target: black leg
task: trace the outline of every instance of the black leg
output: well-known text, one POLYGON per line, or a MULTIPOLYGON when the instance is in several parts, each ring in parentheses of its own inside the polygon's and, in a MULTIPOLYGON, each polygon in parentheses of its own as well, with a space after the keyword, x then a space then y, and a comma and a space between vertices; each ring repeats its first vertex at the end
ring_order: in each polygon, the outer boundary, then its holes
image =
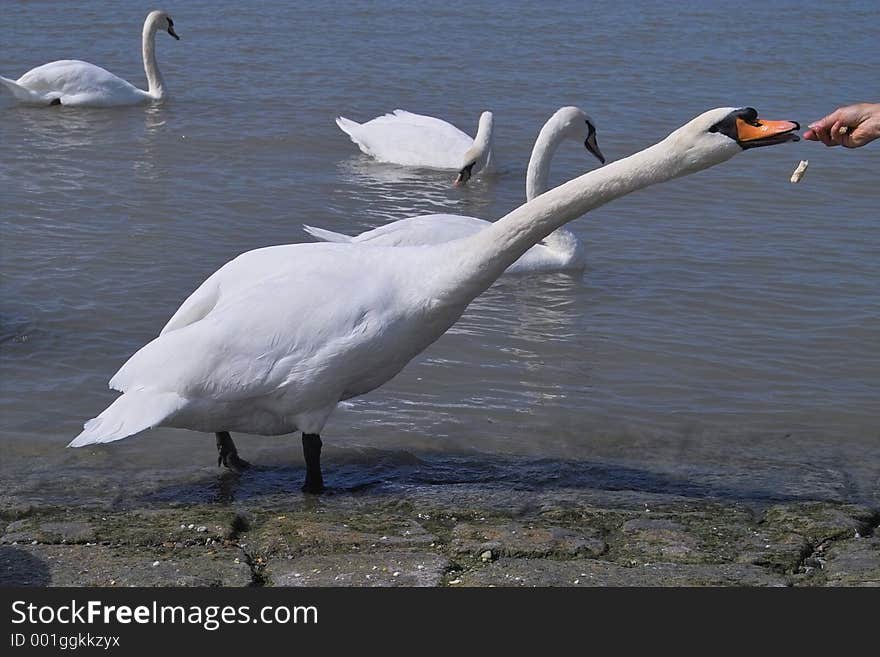
POLYGON ((305 483, 302 488, 303 492, 315 494, 321 493, 324 489, 324 485, 320 465, 320 455, 322 444, 319 434, 302 434, 303 451, 306 464, 306 476, 305 483))
POLYGON ((222 465, 235 472, 238 472, 251 466, 249 463, 238 456, 237 450, 229 432, 216 432, 216 443, 218 451, 218 466, 222 465))

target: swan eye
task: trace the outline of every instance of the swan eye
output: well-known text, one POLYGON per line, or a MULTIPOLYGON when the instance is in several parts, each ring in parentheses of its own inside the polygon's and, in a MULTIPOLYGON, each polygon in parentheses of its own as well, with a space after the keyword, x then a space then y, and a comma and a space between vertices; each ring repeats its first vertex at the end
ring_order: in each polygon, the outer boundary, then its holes
POLYGON ((742 110, 739 114, 740 119, 747 124, 753 127, 760 127, 763 125, 758 118, 758 114, 756 109, 749 107, 742 110))
POLYGON ((708 132, 713 133, 719 132, 720 129, 718 124, 715 124, 709 128, 708 132))
POLYGON ((588 120, 586 120, 586 124, 588 129, 588 137, 593 136, 596 132, 596 130, 593 124, 588 120))
POLYGON ((753 127, 759 128, 763 126, 763 124, 758 118, 758 114, 756 109, 747 106, 738 113, 738 118, 745 123, 753 127))

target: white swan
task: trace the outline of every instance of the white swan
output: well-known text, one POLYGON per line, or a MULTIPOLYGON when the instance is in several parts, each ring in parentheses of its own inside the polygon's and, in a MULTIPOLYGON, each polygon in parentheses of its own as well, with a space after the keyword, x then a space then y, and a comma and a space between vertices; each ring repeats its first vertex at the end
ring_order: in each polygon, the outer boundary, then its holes
POLYGON ((364 153, 379 161, 407 166, 440 169, 454 169, 460 171, 454 183, 462 184, 478 171, 490 168, 493 124, 493 114, 487 111, 481 114, 476 135, 473 139, 446 121, 397 109, 391 113, 380 116, 361 124, 340 116, 336 119, 336 123, 364 153))
POLYGON ((245 252, 216 271, 181 305, 159 336, 135 353, 112 378, 109 386, 123 393, 69 444, 75 447, 118 440, 153 427, 166 426, 216 433, 221 462, 231 467, 242 465, 228 431, 270 435, 302 431, 307 472, 304 490, 315 492, 322 490, 319 432, 339 402, 368 392, 390 380, 413 358, 453 326, 473 299, 488 288, 514 261, 545 236, 588 211, 635 190, 695 172, 727 160, 744 149, 798 139, 796 122, 759 122, 755 110, 723 108, 703 113, 652 147, 588 173, 543 194, 466 239, 429 246, 384 248, 322 243, 281 245, 245 252))
POLYGON ((174 30, 172 18, 163 11, 152 11, 147 16, 143 27, 142 48, 144 67, 149 86, 146 91, 137 88, 125 80, 94 64, 77 60, 63 60, 51 62, 30 70, 15 81, 0 76, 0 88, 6 88, 18 102, 23 104, 104 107, 138 104, 149 101, 162 101, 166 95, 164 80, 156 62, 155 49, 155 35, 158 29, 166 30, 174 39, 180 39, 174 30))
MULTIPOLYGON (((407 246, 442 243, 469 236, 485 228, 490 222, 475 217, 446 214, 433 214, 406 218, 364 232, 354 237, 320 228, 305 225, 304 230, 319 240, 334 242, 348 242, 373 246, 407 246)), ((526 199, 531 200, 547 190, 551 160, 562 140, 573 139, 581 143, 604 164, 605 159, 598 147, 594 122, 581 108, 569 106, 558 109, 543 126, 535 142, 528 165, 526 180, 526 199)), ((535 245, 507 269, 506 273, 569 271, 583 269, 585 265, 584 248, 574 233, 568 229, 560 228, 535 245)))

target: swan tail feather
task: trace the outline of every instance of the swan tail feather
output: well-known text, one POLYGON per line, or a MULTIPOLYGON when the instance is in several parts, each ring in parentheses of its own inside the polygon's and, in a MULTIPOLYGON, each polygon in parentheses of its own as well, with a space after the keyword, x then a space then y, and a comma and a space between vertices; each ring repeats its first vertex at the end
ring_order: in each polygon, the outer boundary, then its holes
POLYGON ((347 134, 352 142, 357 145, 360 150, 365 154, 371 156, 375 156, 371 148, 365 140, 364 136, 363 125, 341 116, 336 118, 336 122, 340 129, 347 134))
POLYGON ((350 243, 354 240, 351 236, 320 228, 314 227, 307 225, 303 225, 304 231, 319 240, 326 242, 346 243, 350 243))
POLYGON ((56 98, 50 98, 35 92, 17 83, 16 81, 0 76, 0 88, 5 88, 17 101, 30 104, 49 104, 56 98))
POLYGON ((183 406, 186 400, 175 393, 167 392, 154 392, 143 390, 138 390, 125 393, 119 397, 99 415, 85 423, 83 431, 69 443, 68 447, 80 447, 93 444, 113 442, 133 435, 156 426, 183 406))
POLYGON ((359 128, 361 124, 341 116, 336 118, 336 123, 340 129, 354 139, 354 132, 359 128))

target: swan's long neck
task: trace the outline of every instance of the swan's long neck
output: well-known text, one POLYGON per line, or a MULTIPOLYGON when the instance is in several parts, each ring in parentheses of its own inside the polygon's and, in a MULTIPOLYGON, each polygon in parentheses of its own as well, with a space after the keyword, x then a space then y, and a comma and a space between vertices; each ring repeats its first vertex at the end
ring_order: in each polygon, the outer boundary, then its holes
POLYGON ((147 93, 152 97, 157 100, 163 99, 166 93, 163 78, 157 64, 155 52, 155 38, 158 27, 157 24, 157 17, 149 16, 144 25, 142 37, 142 51, 145 71, 148 82, 148 89, 147 93))
POLYGON ((479 124, 477 133, 474 138, 474 144, 468 152, 475 155, 478 165, 477 169, 489 169, 492 158, 493 119, 490 115, 489 117, 481 117, 479 124))
POLYGON ((547 191, 550 168, 552 158, 565 136, 565 134, 555 115, 542 127, 533 147, 528 165, 526 180, 526 199, 530 201, 547 191))
POLYGON ((654 146, 585 174, 537 197, 471 237, 449 243, 443 256, 446 260, 444 280, 438 282, 441 295, 453 303, 466 303, 491 285, 507 268, 530 248, 553 231, 591 210, 636 190, 708 167, 710 163, 694 163, 683 153, 672 147, 668 138, 654 146))
MULTIPOLYGON (((547 191, 550 170, 552 159, 561 142, 565 139, 564 127, 560 119, 555 114, 543 126, 534 144, 527 168, 526 185, 526 201, 531 201, 547 191)), ((578 241, 574 234, 563 228, 553 232, 544 239, 544 243, 550 248, 556 251, 567 251, 576 249, 579 245, 578 241)))

